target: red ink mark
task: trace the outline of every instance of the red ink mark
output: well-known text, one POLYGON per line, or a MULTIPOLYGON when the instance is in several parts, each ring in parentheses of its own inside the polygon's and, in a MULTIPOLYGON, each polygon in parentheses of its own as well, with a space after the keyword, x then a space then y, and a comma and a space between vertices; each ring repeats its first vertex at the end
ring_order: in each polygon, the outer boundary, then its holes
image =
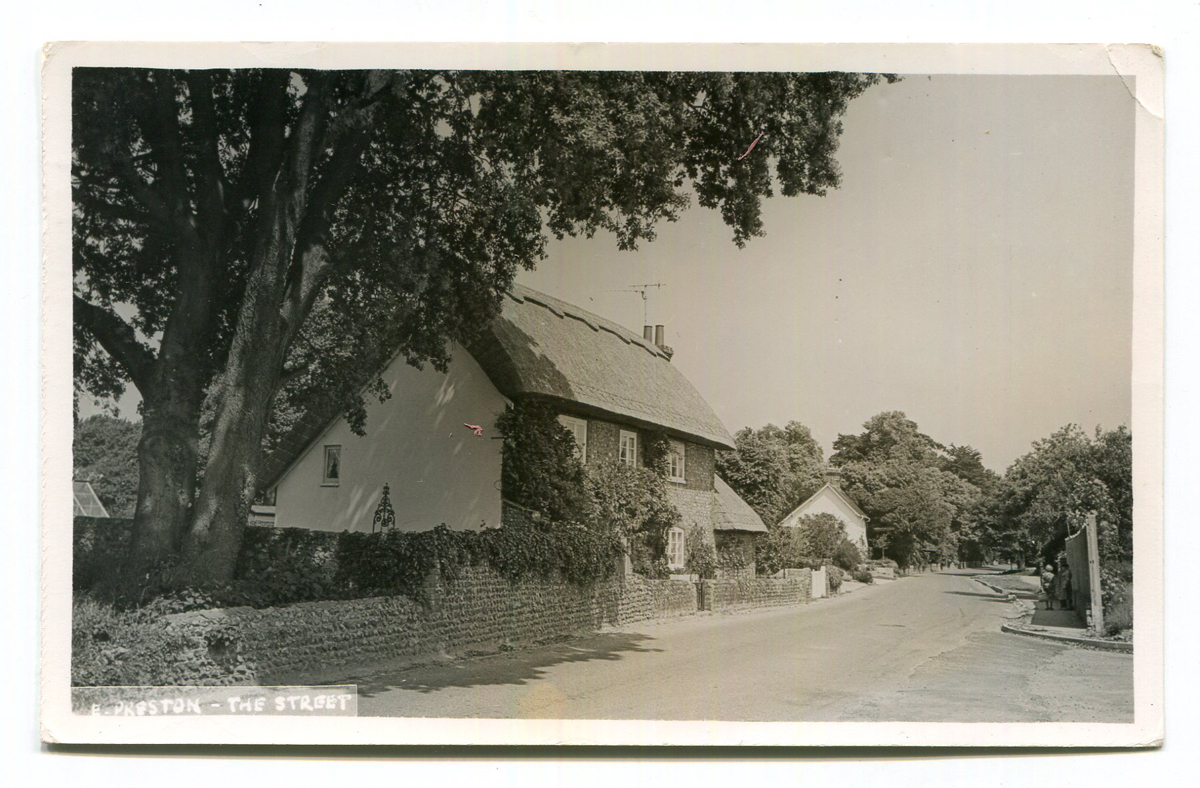
POLYGON ((482 436, 483 432, 482 426, 472 425, 465 423, 464 422, 464 426, 473 431, 476 436, 482 436))
POLYGON ((765 134, 765 128, 755 139, 748 148, 742 155, 737 158, 738 161, 740 161, 747 157, 752 151, 755 147, 757 143, 765 134))

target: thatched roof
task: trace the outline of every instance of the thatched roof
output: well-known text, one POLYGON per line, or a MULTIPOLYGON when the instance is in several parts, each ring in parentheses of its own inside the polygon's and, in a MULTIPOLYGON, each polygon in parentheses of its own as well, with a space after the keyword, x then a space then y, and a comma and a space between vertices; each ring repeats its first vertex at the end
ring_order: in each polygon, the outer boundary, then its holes
POLYGON ((724 531, 735 530, 767 533, 768 530, 761 518, 720 476, 715 476, 713 519, 713 527, 715 531, 724 531))
POLYGON ((571 404, 575 411, 655 429, 720 449, 733 450, 733 439, 707 403, 670 361, 670 354, 632 331, 580 308, 520 285, 515 285, 504 300, 502 312, 470 351, 503 395, 513 399, 525 396, 571 404))
MULTIPOLYGON (((693 386, 670 362, 670 353, 615 323, 519 284, 505 296, 501 313, 468 350, 501 393, 509 398, 532 397, 569 404, 572 411, 657 429, 723 450, 734 449, 732 437, 693 386)), ((321 412, 315 410, 304 414, 261 465, 259 489, 266 490, 276 484, 298 456, 341 415, 340 410, 321 412)))

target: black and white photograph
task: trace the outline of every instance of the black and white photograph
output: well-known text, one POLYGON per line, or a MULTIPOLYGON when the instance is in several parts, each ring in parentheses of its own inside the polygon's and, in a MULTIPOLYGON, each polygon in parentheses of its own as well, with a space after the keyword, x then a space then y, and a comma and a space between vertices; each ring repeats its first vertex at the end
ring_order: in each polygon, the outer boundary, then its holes
POLYGON ((1152 48, 720 47, 335 47, 318 54, 283 45, 176 47, 57 44, 47 49, 47 213, 45 389, 44 535, 48 572, 43 656, 44 732, 56 741, 342 743, 353 730, 367 743, 910 743, 953 745, 1153 746, 1162 736, 1162 56, 1152 48))

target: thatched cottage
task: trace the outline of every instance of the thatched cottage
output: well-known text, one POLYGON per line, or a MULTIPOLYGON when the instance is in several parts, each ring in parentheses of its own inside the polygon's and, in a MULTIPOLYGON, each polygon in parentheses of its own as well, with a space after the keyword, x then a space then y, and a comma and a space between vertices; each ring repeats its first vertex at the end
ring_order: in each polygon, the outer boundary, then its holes
POLYGON ((621 462, 640 465, 646 432, 666 433, 670 441, 669 493, 684 522, 669 535, 668 560, 673 567, 683 567, 689 540, 748 541, 767 531, 761 520, 714 472, 715 451, 734 449, 732 437, 699 393, 671 362, 672 350, 664 346, 662 326, 637 334, 592 313, 517 284, 505 297, 501 314, 471 349, 454 346, 448 371, 418 370, 397 357, 383 373, 393 398, 368 405, 368 433, 356 437, 343 418, 304 420, 266 462, 263 474, 269 507, 256 507, 257 515, 278 525, 325 530, 369 530, 384 486, 388 484, 398 529, 423 530, 443 522, 453 528, 476 528, 501 522, 501 442, 492 425, 507 403, 528 397, 552 403, 575 438, 585 464, 621 462))

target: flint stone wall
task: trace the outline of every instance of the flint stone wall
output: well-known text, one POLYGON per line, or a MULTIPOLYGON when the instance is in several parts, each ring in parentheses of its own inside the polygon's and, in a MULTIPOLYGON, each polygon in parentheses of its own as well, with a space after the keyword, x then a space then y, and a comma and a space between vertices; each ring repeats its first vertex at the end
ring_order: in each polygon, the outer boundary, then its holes
POLYGON ((233 643, 211 655, 191 655, 190 664, 204 663, 206 684, 262 683, 277 684, 340 680, 366 668, 376 669, 470 653, 551 642, 613 626, 697 613, 698 603, 696 583, 674 580, 651 580, 635 576, 582 586, 538 578, 511 582, 485 566, 465 569, 452 584, 434 579, 426 586, 428 599, 422 603, 401 596, 337 601, 309 602, 264 609, 236 608, 187 612, 168 617, 171 625, 194 632, 201 643, 206 629, 233 628, 233 643))
POLYGON ((787 579, 763 578, 720 578, 701 582, 704 609, 716 612, 742 609, 804 604, 811 600, 811 570, 799 570, 798 575, 787 579))

